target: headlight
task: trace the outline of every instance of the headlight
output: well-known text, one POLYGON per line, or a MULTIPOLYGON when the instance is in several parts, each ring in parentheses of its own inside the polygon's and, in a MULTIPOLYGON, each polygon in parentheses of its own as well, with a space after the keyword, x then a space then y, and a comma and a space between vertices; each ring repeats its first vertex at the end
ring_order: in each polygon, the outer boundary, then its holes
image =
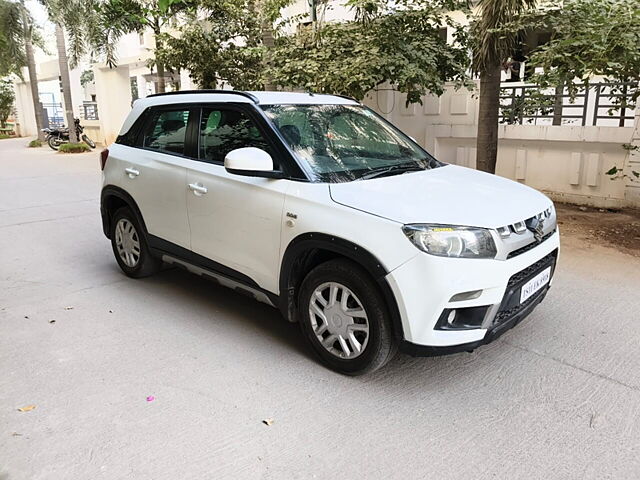
POLYGON ((495 243, 489 230, 481 228, 440 225, 421 224, 410 224, 402 227, 406 236, 421 250, 432 255, 461 258, 495 258, 497 252, 495 243))

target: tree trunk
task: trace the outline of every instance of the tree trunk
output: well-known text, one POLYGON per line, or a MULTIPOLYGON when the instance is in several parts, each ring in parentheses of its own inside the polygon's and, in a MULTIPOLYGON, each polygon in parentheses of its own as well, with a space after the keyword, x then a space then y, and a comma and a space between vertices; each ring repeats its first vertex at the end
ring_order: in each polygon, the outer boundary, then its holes
POLYGON ((554 103, 553 114, 552 125, 557 126, 562 124, 563 104, 563 99, 562 95, 564 90, 564 86, 558 86, 555 88, 554 99, 554 103))
POLYGON ((498 136, 499 105, 501 70, 499 65, 495 65, 481 73, 480 78, 480 91, 478 121, 477 140, 477 169, 491 173, 495 173, 497 156, 498 136))
POLYGON ((55 27, 56 43, 58 55, 58 60, 62 87, 65 111, 65 117, 69 131, 69 139, 71 143, 78 143, 79 141, 75 126, 72 101, 68 62, 63 28, 56 23, 55 27))
MULTIPOLYGON (((259 11, 256 13, 261 20, 262 43, 265 48, 265 54, 264 59, 268 58, 269 52, 273 50, 275 43, 272 21, 268 17, 266 13, 266 0, 258 0, 257 5, 259 11)), ((271 91, 276 90, 276 85, 272 83, 271 79, 267 76, 265 76, 264 91, 271 91)))
POLYGON ((43 109, 39 97, 38 83, 37 79, 33 48, 31 40, 31 33, 29 30, 29 23, 24 2, 22 2, 23 19, 25 46, 30 87, 34 110, 37 132, 37 136, 39 140, 44 141, 46 135, 41 131, 43 127, 43 109))
MULTIPOLYGON (((156 59, 156 69, 158 78, 157 87, 157 93, 165 93, 166 89, 165 74, 165 69, 163 64, 156 59)), ((161 50, 162 46, 161 40, 159 38, 160 32, 161 34, 159 22, 156 18, 153 30, 154 30, 155 41, 156 51, 161 50)))
POLYGON ((158 78, 158 84, 157 82, 158 91, 155 93, 165 93, 166 89, 166 84, 164 75, 165 75, 164 65, 162 64, 163 63, 157 62, 156 66, 158 78))

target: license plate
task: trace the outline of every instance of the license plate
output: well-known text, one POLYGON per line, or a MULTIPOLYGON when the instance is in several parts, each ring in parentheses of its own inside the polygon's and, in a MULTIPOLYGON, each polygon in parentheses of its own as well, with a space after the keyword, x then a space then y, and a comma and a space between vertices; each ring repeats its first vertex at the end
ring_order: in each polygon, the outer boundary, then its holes
POLYGON ((522 286, 521 290, 520 303, 523 303, 529 298, 549 283, 550 278, 551 274, 551 267, 548 267, 522 286))

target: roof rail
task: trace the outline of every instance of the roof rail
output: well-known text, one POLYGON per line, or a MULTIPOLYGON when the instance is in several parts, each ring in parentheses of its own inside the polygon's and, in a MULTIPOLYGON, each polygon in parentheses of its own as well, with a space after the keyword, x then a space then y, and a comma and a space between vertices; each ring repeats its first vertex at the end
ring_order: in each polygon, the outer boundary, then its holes
POLYGON ((351 100, 357 103, 361 103, 359 101, 352 97, 346 95, 336 94, 330 94, 330 95, 346 99, 351 100))
POLYGON ((242 96, 248 98, 258 105, 259 101, 257 97, 245 91, 229 90, 205 89, 200 90, 183 90, 161 93, 152 94, 147 96, 146 98, 162 96, 170 95, 185 94, 233 94, 242 96))

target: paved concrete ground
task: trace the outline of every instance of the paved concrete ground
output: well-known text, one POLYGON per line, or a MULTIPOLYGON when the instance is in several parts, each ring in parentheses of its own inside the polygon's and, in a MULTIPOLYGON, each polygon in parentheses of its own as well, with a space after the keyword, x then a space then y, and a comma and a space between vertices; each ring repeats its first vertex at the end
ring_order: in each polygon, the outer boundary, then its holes
POLYGON ((308 353, 296 326, 285 323, 274 310, 175 269, 144 280, 130 280, 120 273, 101 230, 98 208, 100 178, 96 153, 70 156, 52 154, 48 149, 27 150, 19 139, 0 141, 0 479, 163 479, 452 478, 495 479, 540 478, 636 479, 640 477, 640 259, 567 237, 554 287, 543 304, 525 322, 494 343, 470 354, 420 360, 400 355, 379 373, 349 379, 326 370, 308 353), (26 413, 16 410, 32 403, 38 407, 26 413), (272 427, 260 423, 264 418, 275 418, 272 427))

